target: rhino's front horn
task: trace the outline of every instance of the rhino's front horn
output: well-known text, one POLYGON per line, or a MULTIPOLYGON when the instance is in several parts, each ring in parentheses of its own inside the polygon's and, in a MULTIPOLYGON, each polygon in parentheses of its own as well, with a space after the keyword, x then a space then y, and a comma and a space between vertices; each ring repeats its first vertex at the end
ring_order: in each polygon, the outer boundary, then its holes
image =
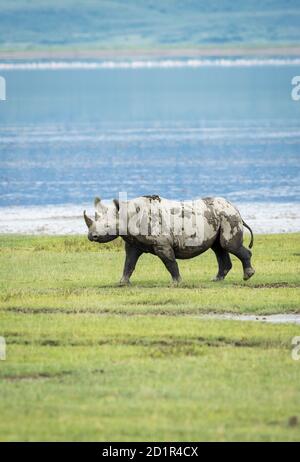
POLYGON ((84 219, 88 228, 91 228, 89 227, 93 224, 93 220, 89 218, 86 214, 86 213, 85 209, 83 213, 84 219))

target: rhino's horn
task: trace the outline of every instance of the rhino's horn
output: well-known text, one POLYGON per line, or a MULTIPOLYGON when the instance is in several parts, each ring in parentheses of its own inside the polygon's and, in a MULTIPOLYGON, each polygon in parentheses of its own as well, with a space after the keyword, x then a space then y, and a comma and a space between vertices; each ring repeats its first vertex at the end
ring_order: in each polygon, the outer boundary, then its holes
POLYGON ((89 227, 93 224, 93 220, 89 218, 86 214, 86 213, 85 209, 83 213, 84 219, 88 228, 91 228, 89 227))

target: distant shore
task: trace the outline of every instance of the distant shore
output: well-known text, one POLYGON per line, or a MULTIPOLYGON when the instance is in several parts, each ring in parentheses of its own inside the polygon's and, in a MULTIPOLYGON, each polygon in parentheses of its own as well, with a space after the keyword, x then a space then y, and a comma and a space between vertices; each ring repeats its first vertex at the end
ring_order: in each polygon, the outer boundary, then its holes
POLYGON ((300 56, 300 45, 298 46, 285 46, 269 47, 265 46, 249 47, 210 47, 178 48, 174 49, 170 48, 150 49, 120 49, 116 50, 110 49, 63 49, 45 50, 41 49, 33 50, 0 50, 0 60, 25 60, 48 59, 112 59, 137 58, 141 59, 150 57, 152 58, 205 57, 223 57, 246 56, 266 57, 277 56, 300 56))
MULTIPOLYGON (((90 203, 83 203, 81 204, 34 205, 4 206, 0 206, 0 234, 10 234, 47 235, 79 235, 86 232, 86 228, 83 220, 82 211, 86 209, 90 214, 94 213, 90 203)), ((251 226, 256 234, 285 233, 300 232, 300 208, 298 203, 262 202, 242 202, 238 201, 237 205, 245 221, 251 224, 251 226)))

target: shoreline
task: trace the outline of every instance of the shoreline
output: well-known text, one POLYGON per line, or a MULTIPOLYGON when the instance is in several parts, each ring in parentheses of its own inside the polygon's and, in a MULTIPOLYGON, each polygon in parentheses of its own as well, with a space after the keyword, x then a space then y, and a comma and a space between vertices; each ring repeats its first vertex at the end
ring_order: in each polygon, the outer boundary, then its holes
MULTIPOLYGON (((84 209, 92 216, 94 212, 93 207, 88 203, 70 204, 20 206, 0 206, 0 234, 49 235, 76 235, 85 234, 86 229, 82 214, 84 209)), ((252 203, 239 201, 237 205, 244 219, 252 227, 254 234, 273 234, 300 233, 300 210, 299 203, 257 202, 252 203)))
POLYGON ((127 58, 141 59, 152 58, 173 58, 218 57, 236 57, 240 56, 255 57, 279 57, 300 56, 300 44, 299 46, 257 47, 203 47, 167 49, 127 49, 121 50, 105 49, 86 49, 44 50, 40 49, 34 50, 0 50, 0 60, 25 60, 44 59, 48 60, 53 59, 110 59, 115 60, 127 58))

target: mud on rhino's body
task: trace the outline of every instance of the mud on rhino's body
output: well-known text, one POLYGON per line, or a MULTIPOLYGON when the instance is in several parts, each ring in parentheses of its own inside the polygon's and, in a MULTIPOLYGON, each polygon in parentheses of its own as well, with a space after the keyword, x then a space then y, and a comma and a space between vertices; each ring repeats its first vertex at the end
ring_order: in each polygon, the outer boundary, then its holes
POLYGON ((229 202, 222 198, 206 198, 188 202, 172 201, 155 196, 143 196, 127 202, 125 209, 116 199, 110 207, 102 204, 100 199, 96 198, 95 203, 96 211, 95 220, 91 220, 84 212, 84 217, 89 230, 88 236, 91 241, 100 242, 107 242, 121 236, 125 242, 126 258, 121 283, 128 283, 139 257, 144 253, 152 253, 160 258, 172 276, 173 281, 177 282, 181 279, 176 259, 184 259, 193 258, 211 248, 214 252, 217 258, 219 269, 215 280, 222 280, 231 269, 232 265, 229 253, 236 255, 242 262, 245 280, 250 278, 254 273, 251 263, 251 252, 243 246, 243 225, 251 231, 251 241, 249 246, 251 249, 253 242, 253 236, 251 230, 242 219, 238 210, 229 202))

